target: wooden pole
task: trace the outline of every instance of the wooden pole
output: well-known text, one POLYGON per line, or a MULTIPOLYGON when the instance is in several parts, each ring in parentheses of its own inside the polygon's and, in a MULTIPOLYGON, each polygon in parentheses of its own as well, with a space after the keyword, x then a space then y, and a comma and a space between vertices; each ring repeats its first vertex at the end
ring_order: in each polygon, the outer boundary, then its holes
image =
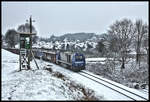
POLYGON ((20 53, 21 47, 21 39, 19 34, 20 47, 19 50, 19 71, 21 71, 21 57, 20 53))
POLYGON ((33 53, 31 49, 31 53, 35 63, 37 67, 38 70, 39 68, 39 67, 36 61, 33 53))
MULTIPOLYGON (((28 36, 30 37, 29 40, 30 38, 29 44, 30 42, 30 47, 28 53, 28 69, 32 69, 30 67, 30 62, 32 59, 31 51, 32 49, 32 35, 28 36)), ((30 26, 30 33, 32 33, 32 17, 31 15, 29 20, 30 26)))

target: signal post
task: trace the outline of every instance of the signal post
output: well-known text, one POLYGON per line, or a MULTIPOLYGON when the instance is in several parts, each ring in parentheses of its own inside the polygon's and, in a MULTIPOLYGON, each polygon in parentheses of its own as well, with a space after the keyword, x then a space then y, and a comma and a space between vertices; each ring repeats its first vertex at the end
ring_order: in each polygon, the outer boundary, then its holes
POLYGON ((30 17, 29 21, 30 19, 30 32, 17 32, 19 35, 19 41, 20 45, 19 52, 19 68, 20 72, 23 68, 26 69, 30 69, 30 62, 32 59, 32 53, 31 55, 32 47, 32 35, 36 35, 36 33, 32 33, 32 18, 30 17))

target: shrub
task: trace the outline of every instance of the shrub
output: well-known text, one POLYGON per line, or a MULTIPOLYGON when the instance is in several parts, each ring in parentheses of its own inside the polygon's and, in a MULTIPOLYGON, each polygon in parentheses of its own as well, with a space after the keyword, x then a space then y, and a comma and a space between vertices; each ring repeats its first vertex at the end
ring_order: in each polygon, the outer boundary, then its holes
POLYGON ((50 73, 53 72, 52 68, 45 67, 45 70, 48 70, 50 73))
POLYGON ((56 77, 64 80, 65 77, 62 73, 58 72, 54 72, 53 75, 54 76, 56 77))

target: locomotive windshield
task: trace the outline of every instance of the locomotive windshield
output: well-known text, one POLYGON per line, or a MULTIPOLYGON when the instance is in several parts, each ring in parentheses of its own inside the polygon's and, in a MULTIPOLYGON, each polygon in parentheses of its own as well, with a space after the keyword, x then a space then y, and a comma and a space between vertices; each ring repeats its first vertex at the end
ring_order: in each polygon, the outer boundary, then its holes
POLYGON ((83 60, 83 56, 79 55, 81 56, 77 55, 79 56, 75 56, 76 61, 82 61, 83 60))

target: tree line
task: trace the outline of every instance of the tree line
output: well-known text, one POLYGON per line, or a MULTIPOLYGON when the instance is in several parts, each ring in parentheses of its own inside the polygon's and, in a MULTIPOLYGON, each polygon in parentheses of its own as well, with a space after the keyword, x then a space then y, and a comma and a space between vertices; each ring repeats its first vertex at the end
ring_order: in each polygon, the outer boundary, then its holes
POLYGON ((126 68, 125 67, 125 62, 126 64, 128 57, 129 59, 129 53, 134 50, 136 53, 136 62, 139 66, 140 68, 140 59, 141 55, 143 52, 144 49, 147 55, 147 62, 149 66, 149 50, 148 35, 148 25, 145 23, 140 19, 139 19, 134 22, 133 23, 130 19, 124 18, 125 19, 115 21, 111 26, 110 24, 108 31, 107 29, 107 33, 102 37, 104 38, 100 40, 97 45, 97 50, 104 56, 110 57, 114 59, 112 60, 117 60, 121 62, 122 63, 121 68, 122 69, 126 68))

